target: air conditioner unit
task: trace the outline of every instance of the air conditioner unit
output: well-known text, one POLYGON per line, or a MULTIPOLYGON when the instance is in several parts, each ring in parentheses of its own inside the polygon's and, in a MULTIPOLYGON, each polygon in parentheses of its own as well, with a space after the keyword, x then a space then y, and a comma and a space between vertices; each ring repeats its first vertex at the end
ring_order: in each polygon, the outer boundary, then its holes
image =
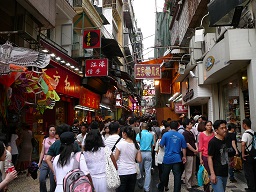
POLYGON ((76 7, 82 7, 82 0, 74 0, 73 2, 73 6, 76 7))
POLYGON ((185 73, 186 65, 180 63, 179 65, 178 72, 178 73, 182 75, 183 74, 185 73))
POLYGON ((218 41, 222 38, 224 34, 227 30, 232 28, 232 26, 225 26, 219 27, 221 26, 217 27, 216 28, 216 41, 218 41))
POLYGON ((18 23, 17 28, 21 35, 24 39, 29 41, 33 40, 37 40, 38 31, 38 26, 28 14, 18 18, 18 23))

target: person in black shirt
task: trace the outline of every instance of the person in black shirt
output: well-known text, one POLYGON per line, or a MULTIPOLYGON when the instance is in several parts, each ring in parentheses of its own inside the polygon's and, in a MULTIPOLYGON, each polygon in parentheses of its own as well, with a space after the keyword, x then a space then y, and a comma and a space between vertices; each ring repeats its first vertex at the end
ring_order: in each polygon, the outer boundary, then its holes
POLYGON ((210 171, 210 178, 213 190, 217 192, 225 192, 227 182, 228 174, 228 154, 226 144, 225 137, 227 133, 226 121, 224 120, 216 120, 213 125, 214 129, 216 133, 215 137, 213 137, 210 141, 208 145, 208 163, 210 171))
POLYGON ((237 157, 239 154, 237 147, 236 135, 235 131, 236 127, 236 125, 232 123, 231 122, 228 126, 228 132, 225 139, 226 139, 226 143, 228 151, 229 163, 229 176, 230 182, 237 182, 234 176, 234 168, 232 166, 232 162, 234 159, 235 154, 237 157))
POLYGON ((76 137, 78 135, 80 130, 79 125, 79 120, 77 119, 75 119, 73 123, 73 125, 71 129, 72 129, 72 131, 75 135, 76 137))

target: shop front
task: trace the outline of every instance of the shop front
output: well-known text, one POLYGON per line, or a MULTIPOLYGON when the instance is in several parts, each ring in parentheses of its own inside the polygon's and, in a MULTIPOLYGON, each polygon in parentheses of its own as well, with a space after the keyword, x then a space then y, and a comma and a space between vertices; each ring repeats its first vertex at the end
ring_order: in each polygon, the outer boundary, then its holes
POLYGON ((255 74, 256 69, 254 63, 253 55, 251 51, 252 47, 255 47, 255 40, 249 38, 251 31, 237 30, 229 30, 225 38, 214 46, 208 53, 203 60, 204 74, 204 84, 212 84, 213 104, 213 119, 223 119, 227 121, 227 123, 233 123, 237 125, 238 136, 243 131, 241 128, 241 121, 245 118, 251 118, 252 122, 256 120, 254 116, 253 118, 250 114, 255 107, 255 101, 252 99, 256 93, 255 86, 256 79, 255 74), (253 42, 249 47, 247 39, 248 38, 253 42), (239 51, 237 45, 240 45, 239 51), (239 42, 234 43, 235 40, 239 42))

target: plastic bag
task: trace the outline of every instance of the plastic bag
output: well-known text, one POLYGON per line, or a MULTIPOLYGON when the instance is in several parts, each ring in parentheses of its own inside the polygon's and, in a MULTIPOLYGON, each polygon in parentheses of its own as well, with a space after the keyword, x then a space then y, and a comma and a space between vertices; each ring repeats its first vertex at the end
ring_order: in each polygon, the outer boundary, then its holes
POLYGON ((207 185, 210 181, 209 175, 206 169, 204 167, 203 174, 203 181, 204 185, 207 185))
POLYGON ((204 182, 203 177, 204 168, 205 169, 203 165, 199 165, 199 169, 197 173, 198 186, 203 186, 204 182))

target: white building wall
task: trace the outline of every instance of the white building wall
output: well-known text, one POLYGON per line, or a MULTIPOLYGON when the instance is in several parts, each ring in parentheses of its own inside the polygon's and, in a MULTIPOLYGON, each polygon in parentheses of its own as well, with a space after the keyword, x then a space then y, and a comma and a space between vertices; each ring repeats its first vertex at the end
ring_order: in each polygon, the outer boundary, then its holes
POLYGON ((103 8, 103 11, 102 9, 103 14, 109 22, 111 24, 105 25, 104 26, 102 29, 102 32, 105 37, 108 38, 113 38, 112 31, 113 33, 113 25, 112 21, 113 19, 112 8, 103 8))

